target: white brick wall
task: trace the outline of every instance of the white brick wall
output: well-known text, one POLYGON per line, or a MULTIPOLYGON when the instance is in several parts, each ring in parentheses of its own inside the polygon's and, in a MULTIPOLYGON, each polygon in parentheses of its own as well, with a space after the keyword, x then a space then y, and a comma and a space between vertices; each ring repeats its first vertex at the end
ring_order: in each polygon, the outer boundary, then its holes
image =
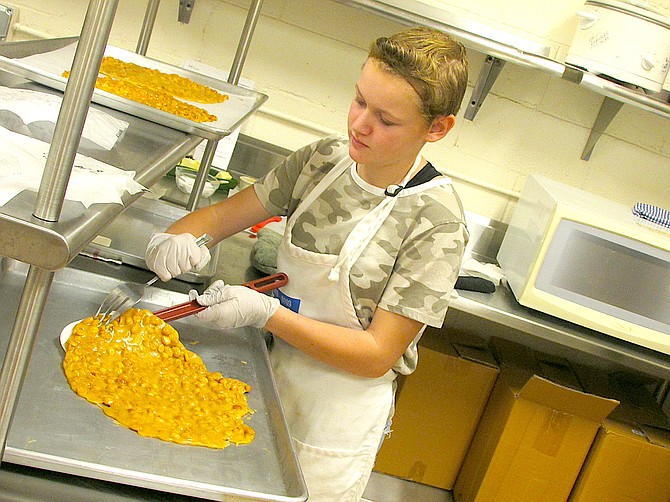
MULTIPOLYGON (((539 71, 507 64, 474 121, 461 120, 445 140, 426 149, 433 163, 452 174, 468 210, 506 221, 515 203, 513 194, 521 189, 527 174, 535 171, 631 205, 639 200, 670 208, 670 120, 625 105, 596 147, 590 162, 579 158, 603 97, 539 71)), ((257 82, 257 89, 271 96, 264 108, 244 125, 245 133, 288 148, 297 148, 321 136, 324 131, 345 131, 346 115, 355 82, 371 39, 398 30, 398 24, 330 0, 265 0, 243 75, 257 82)), ((189 25, 177 24, 178 1, 162 0, 147 55, 179 66, 191 58, 226 70, 230 68, 249 2, 240 0, 197 0, 189 25)), ((454 0, 424 0, 450 7, 510 32, 552 46, 561 60, 567 51, 575 24, 573 12, 584 3, 580 0, 476 0, 466 3, 454 0)), ((12 0, 11 5, 19 8, 18 25, 13 39, 26 39, 32 35, 67 36, 79 33, 88 2, 84 0, 12 0)), ((121 0, 109 43, 128 50, 135 50, 146 3, 121 0)), ((476 81, 484 56, 471 51, 471 86, 476 81)))

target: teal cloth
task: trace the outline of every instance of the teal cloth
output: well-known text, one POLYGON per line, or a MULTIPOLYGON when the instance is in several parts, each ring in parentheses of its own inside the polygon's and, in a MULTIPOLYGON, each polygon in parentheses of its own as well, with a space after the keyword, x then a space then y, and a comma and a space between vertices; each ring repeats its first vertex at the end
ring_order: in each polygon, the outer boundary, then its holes
POLYGON ((282 238, 281 234, 273 230, 266 228, 261 228, 257 233, 257 238, 252 248, 251 257, 252 266, 261 272, 269 275, 277 272, 277 258, 278 248, 282 238))

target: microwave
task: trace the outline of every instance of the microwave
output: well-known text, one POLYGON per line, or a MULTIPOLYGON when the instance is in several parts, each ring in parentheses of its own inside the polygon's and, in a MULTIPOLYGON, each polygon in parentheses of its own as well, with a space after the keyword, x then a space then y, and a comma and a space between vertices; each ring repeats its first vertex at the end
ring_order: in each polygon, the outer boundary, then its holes
POLYGON ((497 255, 498 262, 516 299, 522 305, 652 350, 670 354, 670 229, 653 228, 634 215, 630 207, 538 175, 530 175, 527 179, 497 255))

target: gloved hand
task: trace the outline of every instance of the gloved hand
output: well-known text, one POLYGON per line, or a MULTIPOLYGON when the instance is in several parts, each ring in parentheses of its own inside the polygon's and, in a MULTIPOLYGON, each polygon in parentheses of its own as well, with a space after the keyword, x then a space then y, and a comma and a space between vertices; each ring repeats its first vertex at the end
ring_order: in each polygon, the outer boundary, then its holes
POLYGON ((145 260, 148 268, 156 273, 162 281, 167 281, 174 277, 194 269, 199 270, 205 267, 212 257, 207 246, 197 246, 196 239, 192 234, 186 233, 176 235, 165 233, 154 233, 151 237, 147 246, 145 260))
POLYGON ((201 305, 210 307, 195 315, 198 319, 208 322, 212 322, 224 329, 230 329, 247 326, 252 326, 262 329, 279 308, 280 304, 278 299, 242 286, 236 286, 226 285, 222 280, 216 280, 201 296, 193 289, 189 294, 190 298, 196 300, 201 305))

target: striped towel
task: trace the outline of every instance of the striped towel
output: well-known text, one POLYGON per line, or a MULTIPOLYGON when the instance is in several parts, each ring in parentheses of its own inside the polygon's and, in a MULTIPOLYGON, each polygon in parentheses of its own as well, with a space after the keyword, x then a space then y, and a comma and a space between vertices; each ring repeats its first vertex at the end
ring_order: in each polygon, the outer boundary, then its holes
POLYGON ((633 207, 632 211, 634 215, 645 220, 665 227, 670 228, 670 211, 649 204, 641 203, 636 203, 633 207))

